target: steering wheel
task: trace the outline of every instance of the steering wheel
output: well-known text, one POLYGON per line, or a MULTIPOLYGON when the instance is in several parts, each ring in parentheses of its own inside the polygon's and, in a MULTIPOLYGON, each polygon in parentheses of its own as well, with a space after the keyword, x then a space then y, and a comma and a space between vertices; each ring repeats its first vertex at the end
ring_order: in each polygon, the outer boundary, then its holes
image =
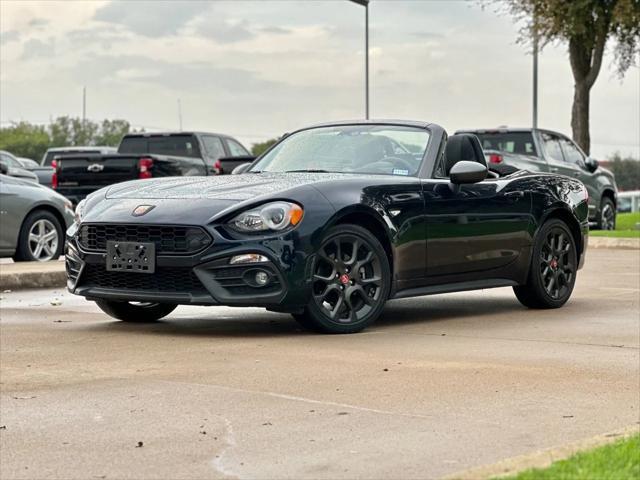
POLYGON ((388 162, 393 164, 394 169, 400 168, 405 169, 410 172, 414 171, 414 166, 410 164, 407 160, 399 157, 389 156, 390 157, 385 157, 384 162, 388 162))
POLYGON ((402 168, 410 172, 414 171, 414 167, 405 160, 397 157, 385 157, 385 159, 381 160, 365 165, 353 170, 356 172, 365 172, 378 171, 382 173, 393 173, 388 170, 402 168))

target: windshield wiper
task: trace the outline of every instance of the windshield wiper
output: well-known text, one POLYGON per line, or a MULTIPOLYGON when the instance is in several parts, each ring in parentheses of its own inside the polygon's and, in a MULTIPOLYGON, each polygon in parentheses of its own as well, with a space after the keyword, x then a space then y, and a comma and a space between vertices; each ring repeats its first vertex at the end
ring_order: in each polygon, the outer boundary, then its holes
POLYGON ((300 173, 298 172, 307 173, 333 173, 331 172, 326 170, 320 169, 298 169, 296 170, 291 170, 283 172, 285 173, 300 173))

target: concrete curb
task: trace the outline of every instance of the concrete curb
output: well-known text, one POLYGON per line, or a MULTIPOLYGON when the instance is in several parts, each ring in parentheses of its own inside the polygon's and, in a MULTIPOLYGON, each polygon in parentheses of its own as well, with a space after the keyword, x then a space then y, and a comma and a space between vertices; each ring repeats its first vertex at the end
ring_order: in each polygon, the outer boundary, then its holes
POLYGON ((588 248, 599 248, 622 249, 640 249, 640 238, 621 238, 603 237, 599 237, 589 236, 588 244, 588 248))
POLYGON ((0 291, 7 290, 15 290, 37 288, 64 288, 66 285, 66 275, 64 262, 60 261, 51 261, 49 262, 31 262, 8 264, 0 264, 0 291))
POLYGON ((565 445, 552 448, 503 460, 495 464, 478 467, 459 472, 447 476, 442 480, 483 480, 496 477, 510 476, 532 468, 546 468, 554 462, 565 459, 579 452, 592 449, 637 434, 640 430, 638 424, 565 445))

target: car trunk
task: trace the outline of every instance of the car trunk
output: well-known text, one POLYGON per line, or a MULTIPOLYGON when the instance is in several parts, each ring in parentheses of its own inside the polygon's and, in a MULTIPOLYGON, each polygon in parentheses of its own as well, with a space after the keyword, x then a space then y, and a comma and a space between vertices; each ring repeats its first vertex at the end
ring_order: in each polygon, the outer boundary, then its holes
POLYGON ((109 155, 87 155, 80 154, 61 157, 57 159, 58 190, 79 189, 88 188, 92 190, 116 183, 138 178, 138 167, 139 155, 121 155, 117 154, 109 155))

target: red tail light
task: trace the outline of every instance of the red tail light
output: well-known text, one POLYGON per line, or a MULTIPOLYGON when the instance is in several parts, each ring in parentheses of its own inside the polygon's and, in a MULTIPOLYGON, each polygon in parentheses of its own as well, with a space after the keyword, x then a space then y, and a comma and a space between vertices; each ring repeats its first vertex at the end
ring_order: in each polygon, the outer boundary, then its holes
POLYGON ((139 175, 138 178, 143 179, 152 178, 153 159, 148 157, 143 157, 139 159, 138 164, 139 175))
POLYGON ((213 168, 216 174, 221 174, 223 173, 222 169, 222 165, 220 160, 219 159, 214 162, 213 168))
POLYGON ((489 157, 489 162, 495 164, 497 164, 502 163, 503 159, 503 156, 498 154, 490 154, 489 157))
POLYGON ((53 172, 51 180, 52 189, 57 189, 58 187, 58 180, 57 171, 58 165, 56 160, 54 158, 51 163, 51 167, 53 168, 53 172))

